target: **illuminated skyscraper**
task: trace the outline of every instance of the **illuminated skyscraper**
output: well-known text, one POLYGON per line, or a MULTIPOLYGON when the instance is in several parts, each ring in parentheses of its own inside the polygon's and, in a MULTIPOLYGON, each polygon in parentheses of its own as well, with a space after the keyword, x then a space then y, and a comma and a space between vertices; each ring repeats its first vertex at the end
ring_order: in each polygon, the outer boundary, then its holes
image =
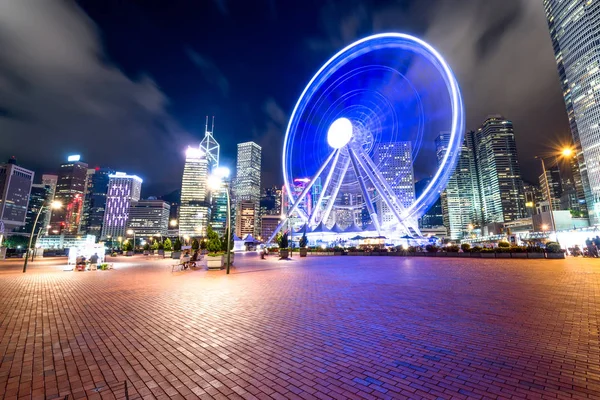
POLYGON ((109 182, 101 236, 102 239, 106 239, 111 238, 115 240, 119 237, 125 237, 126 229, 129 217, 130 206, 140 199, 141 191, 142 179, 134 175, 128 175, 122 172, 116 172, 109 176, 109 182))
POLYGON ((52 211, 49 234, 63 234, 74 235, 78 233, 82 215, 85 192, 88 165, 80 160, 79 154, 68 157, 67 163, 62 164, 60 167, 54 200, 61 203, 62 207, 52 211))
MULTIPOLYGON (((481 203, 479 182, 476 164, 474 137, 474 132, 466 132, 461 150, 454 173, 450 177, 445 190, 441 193, 440 202, 443 219, 443 224, 447 230, 449 237, 456 240, 462 238, 471 231, 470 225, 476 226, 482 223, 481 203)), ((447 150, 450 137, 450 132, 443 132, 436 138, 436 145, 438 161, 442 158, 447 150)))
POLYGON ((252 224, 253 228, 252 233, 255 237, 260 235, 259 211, 260 207, 261 181, 261 147, 257 144, 253 142, 246 142, 237 145, 237 155, 236 176, 234 188, 234 199, 236 219, 236 234, 242 238, 242 230, 247 231, 252 224), (254 205, 254 213, 249 213, 250 203, 254 205), (241 203, 244 202, 243 208, 241 203))
MULTIPOLYGON (((411 142, 397 142, 393 143, 379 144, 375 146, 373 154, 373 162, 378 166, 382 176, 388 183, 404 208, 408 208, 414 203, 415 199, 414 179, 411 142)), ((381 227, 389 227, 397 223, 395 216, 384 201, 379 198, 377 202, 377 207, 381 222, 381 227)))
POLYGON ((52 190, 50 186, 41 184, 32 184, 27 211, 26 224, 20 231, 30 234, 33 229, 34 235, 41 234, 45 234, 47 230, 46 228, 47 224, 45 225, 46 217, 50 215, 50 207, 48 207, 52 201, 51 194, 52 190), (33 225, 42 206, 45 206, 35 226, 33 225))
POLYGON ((508 222, 525 217, 527 213, 525 207, 524 189, 517 152, 513 126, 512 122, 499 115, 495 115, 487 118, 479 129, 474 134, 474 146, 483 214, 483 223, 508 222))
POLYGON ((215 168, 219 166, 220 146, 213 136, 214 128, 214 116, 212 122, 212 127, 210 131, 208 129, 208 115, 206 118, 205 135, 200 144, 200 148, 204 153, 207 159, 208 169, 209 173, 215 168))
POLYGON ((560 171, 558 166, 546 167, 546 174, 541 174, 539 177, 539 182, 542 196, 542 200, 549 203, 547 193, 549 192, 551 197, 552 205, 553 210, 561 210, 561 201, 560 201, 563 191, 561 176, 560 171))
POLYGON ((109 182, 109 176, 115 173, 112 169, 106 168, 97 168, 93 169, 88 169, 86 189, 81 226, 80 227, 80 233, 85 234, 93 235, 99 238, 102 231, 102 226, 104 219, 104 215, 109 182))
POLYGON ((151 199, 146 200, 140 200, 131 204, 129 211, 129 218, 127 226, 127 230, 132 229, 137 237, 162 235, 166 237, 169 226, 170 205, 163 200, 151 199))
POLYGON ((210 215, 210 203, 207 194, 208 162, 204 151, 199 148, 192 147, 188 147, 186 154, 186 159, 183 173, 181 191, 181 203, 179 213, 179 234, 183 236, 198 237, 205 236, 210 215))
POLYGON ((34 174, 33 172, 17 165, 13 156, 6 164, 0 165, 0 221, 2 221, 4 226, 5 234, 12 231, 13 229, 23 227, 25 224, 27 213, 29 200, 34 174))
POLYGON ((544 4, 560 80, 579 166, 574 177, 578 198, 584 191, 585 197, 585 205, 582 201, 582 208, 588 212, 592 226, 600 223, 600 102, 598 96, 598 83, 600 79, 600 49, 598 45, 600 38, 600 13, 597 1, 583 0, 543 0, 544 4))

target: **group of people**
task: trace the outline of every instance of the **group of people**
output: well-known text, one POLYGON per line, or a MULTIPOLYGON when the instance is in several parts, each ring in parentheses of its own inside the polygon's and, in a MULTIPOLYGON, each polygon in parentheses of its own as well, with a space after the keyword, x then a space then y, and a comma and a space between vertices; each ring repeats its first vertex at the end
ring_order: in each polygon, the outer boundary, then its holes
MULTIPOLYGON (((600 241, 600 237, 596 236, 595 238, 588 238, 585 242, 587 252, 580 255, 597 258, 599 257, 600 241)), ((578 248, 578 246, 575 247, 578 248)))
POLYGON ((201 257, 200 253, 198 249, 196 249, 193 254, 190 257, 190 253, 187 249, 184 253, 183 252, 180 258, 180 264, 184 267, 182 268, 186 269, 190 267, 195 267, 197 266, 197 262, 200 261, 201 257))
POLYGON ((83 255, 79 255, 76 259, 76 268, 79 270, 84 270, 88 263, 89 261, 89 264, 97 264, 99 260, 99 257, 97 253, 94 253, 87 261, 86 257, 83 255))

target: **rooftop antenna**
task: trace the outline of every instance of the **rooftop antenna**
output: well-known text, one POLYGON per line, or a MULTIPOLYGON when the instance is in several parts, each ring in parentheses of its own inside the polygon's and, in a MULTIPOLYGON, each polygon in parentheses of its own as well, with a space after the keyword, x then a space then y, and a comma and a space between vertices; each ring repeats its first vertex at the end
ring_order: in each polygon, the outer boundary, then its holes
POLYGON ((208 131, 208 118, 209 118, 207 114, 206 118, 205 129, 205 135, 208 131))
POLYGON ((212 126, 211 133, 215 132, 214 131, 214 126, 215 118, 213 115, 212 120, 212 126))

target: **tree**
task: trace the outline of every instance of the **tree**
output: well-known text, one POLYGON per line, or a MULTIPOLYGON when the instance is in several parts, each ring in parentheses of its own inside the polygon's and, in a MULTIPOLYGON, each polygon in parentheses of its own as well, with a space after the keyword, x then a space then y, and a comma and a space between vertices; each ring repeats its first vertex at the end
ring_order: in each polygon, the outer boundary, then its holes
POLYGON ((150 246, 148 242, 146 242, 143 247, 144 250, 146 251, 150 250, 150 246))
POLYGON ((174 244, 173 249, 174 247, 174 251, 181 251, 182 245, 182 244, 179 237, 177 237, 174 244))
POLYGON ((132 245, 131 241, 127 240, 128 241, 123 242, 122 246, 122 250, 128 252, 133 250, 133 243, 132 245))
POLYGON ((154 240, 151 247, 152 250, 158 250, 159 246, 158 245, 158 241, 156 240, 154 240))
POLYGON ((306 233, 304 232, 302 237, 300 238, 299 243, 299 247, 302 248, 306 248, 308 242, 307 240, 306 233))
POLYGON ((200 242, 200 249, 204 250, 207 249, 207 240, 205 239, 200 242))
POLYGON ((164 250, 167 251, 172 251, 172 243, 170 239, 168 238, 167 237, 164 241, 164 250))
POLYGON ((19 247, 20 245, 20 248, 25 249, 28 245, 29 240, 26 236, 14 235, 13 235, 6 238, 3 243, 4 246, 11 249, 15 249, 19 247))
POLYGON ((211 228, 213 227, 208 226, 207 233, 208 242, 207 243, 207 249, 209 253, 215 253, 220 251, 221 249, 221 239, 220 241, 218 234, 211 228))
POLYGON ((199 243, 197 239, 193 239, 192 244, 191 246, 193 250, 195 250, 199 249, 200 244, 199 243))
POLYGON ((281 235, 280 239, 278 244, 280 249, 287 249, 289 246, 288 237, 287 233, 281 235))

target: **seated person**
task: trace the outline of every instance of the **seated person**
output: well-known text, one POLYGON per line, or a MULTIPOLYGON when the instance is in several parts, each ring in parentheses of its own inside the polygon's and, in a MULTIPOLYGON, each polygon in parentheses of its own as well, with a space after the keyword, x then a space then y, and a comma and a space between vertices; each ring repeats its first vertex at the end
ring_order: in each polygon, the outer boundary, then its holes
POLYGON ((185 268, 187 268, 190 261, 190 255, 188 251, 187 251, 183 254, 182 255, 180 260, 181 264, 183 264, 185 268))
POLYGON ((98 257, 97 253, 95 253, 90 257, 89 262, 90 260, 90 264, 96 264, 98 263, 99 255, 98 257))

